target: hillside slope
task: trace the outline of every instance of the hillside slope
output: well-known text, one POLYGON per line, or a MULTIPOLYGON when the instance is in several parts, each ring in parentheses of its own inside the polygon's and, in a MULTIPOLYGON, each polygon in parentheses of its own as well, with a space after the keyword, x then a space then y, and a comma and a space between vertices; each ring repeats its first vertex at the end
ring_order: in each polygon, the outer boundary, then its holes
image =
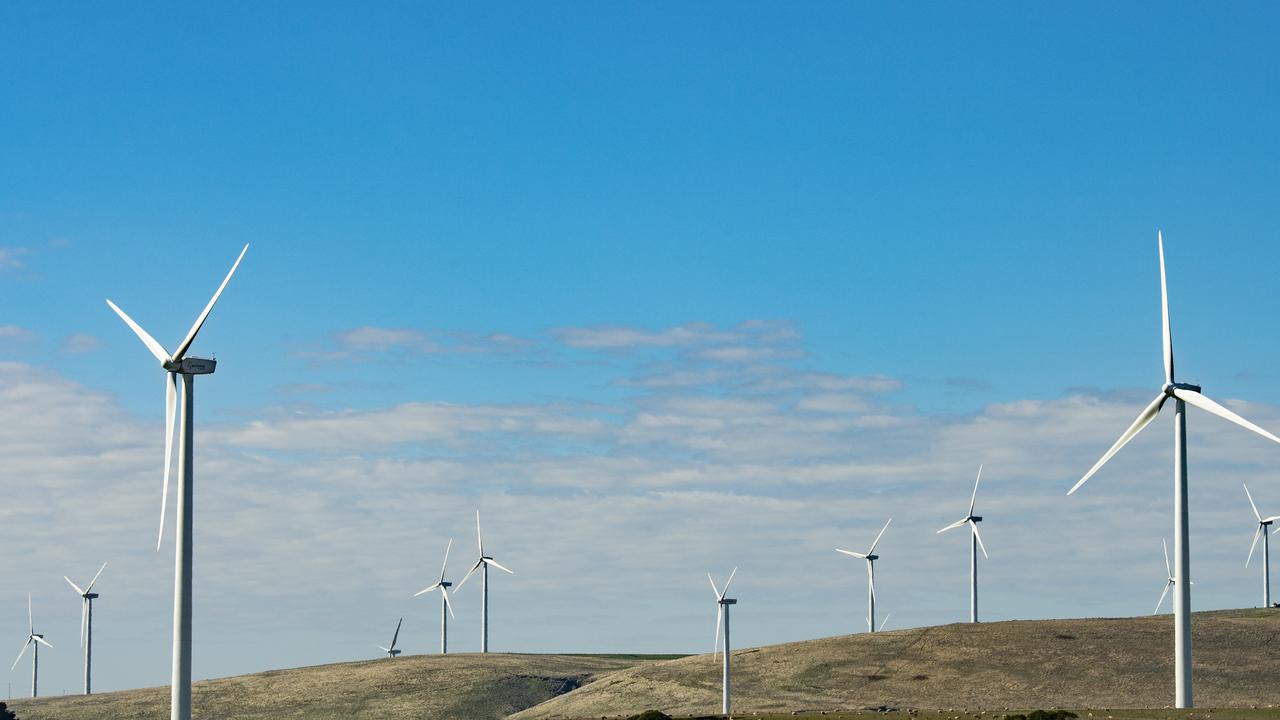
MULTIPOLYGON (((1173 700, 1173 625, 1170 615, 1143 618, 1027 621, 951 625, 837 637, 732 652, 734 712, 853 709, 883 705, 924 708, 1169 707, 1173 700)), ((1202 707, 1243 706, 1280 703, 1280 609, 1196 612, 1193 627, 1195 702, 1202 707)), ((588 718, 633 713, 652 707, 674 714, 710 713, 719 709, 719 664, 708 654, 629 668, 512 716, 512 720, 588 718)))
MULTIPOLYGON (((198 682, 193 687, 193 716, 200 720, 263 720, 285 718, 315 720, 409 718, 497 718, 534 705, 606 674, 644 661, 643 657, 496 654, 492 653, 413 656, 285 670, 198 682)), ((9 701, 21 720, 163 720, 169 718, 169 689, 164 687, 81 696, 69 696, 9 701)))

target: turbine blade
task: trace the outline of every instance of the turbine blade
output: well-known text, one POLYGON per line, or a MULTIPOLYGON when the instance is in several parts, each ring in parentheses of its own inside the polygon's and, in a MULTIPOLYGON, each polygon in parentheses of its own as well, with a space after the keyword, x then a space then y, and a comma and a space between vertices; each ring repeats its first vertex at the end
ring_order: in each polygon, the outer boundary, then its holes
POLYGON ((457 619, 453 612, 451 602, 448 595, 447 588, 441 587, 441 590, 445 606, 449 613, 451 617, 457 619))
POLYGON ((859 553, 838 548, 835 548, 836 551, 856 558, 863 559, 867 558, 865 554, 859 553))
POLYGON ((249 246, 246 244, 228 273, 183 340, 174 353, 173 360, 177 361, 182 359, 197 335, 220 296, 234 274, 249 246))
POLYGON ((172 462, 176 414, 177 374, 169 372, 166 378, 165 456, 162 486, 162 502, 157 543, 157 552, 162 544, 167 505, 167 497, 172 467, 172 462))
POLYGON ((1173 585, 1173 581, 1171 580, 1166 582, 1157 604, 1153 613, 1153 615, 1158 614, 1161 606, 1168 592, 1169 588, 1173 585))
POLYGON ((980 463, 980 465, 975 484, 971 498, 971 503, 969 508, 968 515, 972 516, 976 502, 976 495, 980 481, 983 467, 980 463))
POLYGON ((29 631, 29 635, 34 635, 31 594, 29 592, 28 601, 29 631))
POLYGON ((19 654, 11 667, 11 671, 14 669, 25 653, 26 649, 32 644, 31 636, 29 636, 26 642, 23 646, 19 654))
POLYGON ((937 531, 936 534, 940 534, 946 531, 960 527, 964 525, 968 522, 968 517, 955 522, 937 531))
POLYGON ((738 568, 735 566, 728 579, 724 587, 721 592, 720 599, 724 599, 727 595, 730 585, 736 574, 738 568))
POLYGON ((458 583, 457 589, 460 589, 465 582, 472 576, 472 574, 484 564, 484 560, 478 560, 466 574, 461 582, 458 583))
POLYGON ((1260 435, 1275 442, 1280 443, 1280 438, 1243 418, 1200 393, 1182 388, 1175 388, 1172 393, 1178 398, 1260 435))
POLYGON ((441 587, 439 583, 437 583, 423 589, 413 595, 413 597, 417 597, 441 587))
POLYGON ((378 645, 377 647, 384 652, 390 652, 390 649, 378 645))
POLYGON ((80 630, 80 646, 83 647, 86 639, 87 634, 88 606, 89 602, 87 598, 82 600, 82 620, 80 630))
POLYGON ((720 631, 724 606, 717 603, 717 613, 715 625, 715 637, 713 647, 713 658, 718 657, 720 645, 720 631))
POLYGON ((398 634, 401 628, 403 618, 401 617, 397 624, 397 627, 394 634, 389 650, 395 648, 398 638, 398 634))
POLYGON ((122 310, 109 299, 105 300, 109 306, 135 333, 139 337, 156 359, 163 363, 169 359, 169 355, 159 343, 135 322, 122 310))
POLYGON ((80 588, 66 576, 63 577, 79 595, 83 596, 87 592, 80 588))
POLYGON ((1260 522, 1256 527, 1248 557, 1247 558, 1245 567, 1248 568, 1250 564, 1252 556, 1256 547, 1258 541, 1263 531, 1263 526, 1260 522))
POLYGON ((52 649, 54 647, 40 636, 33 636, 33 639, 37 642, 46 646, 52 649))
POLYGON ((1093 467, 1066 493, 1070 496, 1083 485, 1090 478, 1126 444, 1152 421, 1158 414, 1168 396, 1162 392, 1143 410, 1131 425, 1093 467))
POLYGON ((715 583, 710 573, 708 573, 707 576, 717 600, 721 597, 720 592, 715 583))
POLYGON ((477 535, 479 552, 480 556, 484 556, 482 537, 480 525, 480 514, 477 509, 476 514, 477 535))
POLYGON ((445 574, 447 566, 448 557, 451 549, 452 541, 451 537, 447 545, 446 552, 442 566, 441 571, 440 578, 439 582, 444 582, 445 574))
POLYGON ((988 555, 978 529, 977 523, 970 521, 972 531, 985 558, 989 559, 988 555))
POLYGON ((98 578, 107 565, 109 563, 105 562, 100 569, 95 575, 87 587, 85 591, 86 594, 91 591, 98 578))
POLYGON ((892 613, 888 613, 883 619, 878 630, 882 631, 887 623, 888 620, 892 613))
POLYGON ((1174 383, 1174 365, 1170 323, 1164 252, 1163 247, 1162 232, 1158 230, 1158 241, 1160 268, 1162 316, 1162 345, 1166 384, 1174 383))
POLYGON ((485 561, 486 563, 506 572, 510 574, 514 574, 514 572, 498 563, 497 561, 491 558, 485 561))
POLYGON ((890 518, 880 532, 876 537, 866 554, 869 555, 874 554, 874 550, 884 533, 892 522, 892 518, 890 518))
POLYGON ((874 583, 874 574, 871 563, 872 562, 868 561, 868 572, 869 592, 873 599, 876 598, 875 588, 874 583))
POLYGON ((1280 516, 1271 516, 1266 518, 1262 518, 1261 522, 1273 522, 1280 520, 1280 516))
POLYGON ((1167 540, 1162 537, 1162 545, 1164 553, 1164 558, 1166 566, 1167 577, 1171 582, 1173 577, 1167 549, 1167 540))
POLYGON ((1263 520, 1255 504, 1247 487, 1247 484, 1242 483, 1242 486, 1244 489, 1251 506, 1256 518, 1260 523, 1263 520))

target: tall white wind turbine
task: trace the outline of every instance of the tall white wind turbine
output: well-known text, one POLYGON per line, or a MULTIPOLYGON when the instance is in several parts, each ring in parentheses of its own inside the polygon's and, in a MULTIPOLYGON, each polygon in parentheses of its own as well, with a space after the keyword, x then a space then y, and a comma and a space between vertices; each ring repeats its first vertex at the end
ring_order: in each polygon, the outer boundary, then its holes
POLYGON ((400 631, 403 618, 401 617, 398 622, 393 639, 390 644, 390 647, 376 646, 385 653, 386 653, 388 658, 394 658, 400 654, 402 650, 396 649, 399 631, 400 631))
POLYGON ((974 515, 976 496, 982 473, 982 465, 980 465, 975 483, 967 516, 937 531, 938 534, 966 525, 971 528, 971 606, 970 623, 978 623, 978 592, 977 569, 977 553, 980 548, 985 559, 989 558, 979 534, 977 523, 981 522, 984 518, 974 515))
POLYGON ((175 554, 174 620, 171 687, 171 720, 191 720, 192 594, 194 491, 194 381, 196 375, 213 374, 216 360, 187 357, 188 350, 236 270, 248 248, 246 244, 228 273, 175 351, 171 354, 108 298, 107 303, 144 343, 166 372, 165 458, 160 527, 157 548, 162 540, 173 451, 175 411, 178 378, 182 378, 181 415, 178 437, 178 491, 177 536, 175 554))
POLYGON ((864 559, 867 565, 868 581, 868 612, 867 616, 868 632, 873 632, 877 630, 875 623, 875 604, 876 598, 874 586, 874 563, 879 557, 874 554, 876 546, 891 522, 890 518, 875 539, 867 552, 862 553, 836 548, 837 552, 860 559, 864 559))
POLYGON ((1164 383, 1158 394, 1095 465, 1068 491, 1068 495, 1074 493, 1126 444, 1153 420, 1171 397, 1174 403, 1174 556, 1173 560, 1175 641, 1175 705, 1179 708, 1193 707, 1192 674, 1189 528, 1185 405, 1190 404, 1278 443, 1280 438, 1248 421, 1202 394, 1200 386, 1175 381, 1165 265, 1162 234, 1158 233, 1159 262, 1160 266, 1164 383))
POLYGON ((720 635, 723 630, 722 699, 722 714, 729 715, 731 711, 731 663, 729 610, 731 606, 737 603, 736 599, 727 598, 728 589, 736 573, 737 567, 735 567, 728 578, 723 589, 718 589, 709 572, 708 579, 716 596, 717 608, 716 633, 713 648, 713 659, 720 646, 720 635))
POLYGON ((46 641, 43 634, 35 633, 34 628, 31 601, 31 597, 29 593, 28 604, 29 627, 28 636, 19 655, 11 667, 12 672, 25 653, 28 647, 33 647, 32 674, 32 687, 31 694, 33 698, 38 697, 39 643, 51 648, 51 644, 46 641))
POLYGON ((1262 554, 1263 580, 1263 608, 1271 608, 1269 570, 1269 528, 1280 516, 1271 516, 1263 518, 1260 514, 1246 485, 1242 485, 1258 523, 1246 563, 1246 569, 1250 562, 1260 538, 1263 546, 1262 554))
POLYGON ((449 552, 451 548, 452 538, 448 543, 439 579, 436 583, 416 593, 414 598, 438 589, 441 593, 442 598, 441 617, 441 654, 447 654, 447 641, 448 617, 453 615, 447 589, 453 585, 445 580, 445 576, 449 552))
POLYGON ((105 562, 85 589, 82 589, 67 577, 63 577, 82 599, 82 618, 80 638, 81 645, 84 650, 84 695, 91 695, 92 622, 93 601, 99 597, 98 593, 92 592, 92 588, 108 563, 105 562))
POLYGON ((498 563, 490 556, 485 556, 480 525, 480 517, 478 509, 476 515, 477 533, 479 552, 479 558, 459 583, 457 589, 459 590, 477 569, 481 570, 482 586, 481 631, 481 653, 488 653, 488 567, 491 566, 513 575, 512 571, 498 563))

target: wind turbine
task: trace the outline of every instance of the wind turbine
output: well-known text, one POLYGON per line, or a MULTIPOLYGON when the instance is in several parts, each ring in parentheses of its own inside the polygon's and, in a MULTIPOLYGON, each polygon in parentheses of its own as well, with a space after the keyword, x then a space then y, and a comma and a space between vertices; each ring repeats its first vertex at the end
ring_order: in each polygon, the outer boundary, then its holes
POLYGON ((32 676, 32 698, 38 697, 38 673, 39 663, 38 656, 40 643, 52 649, 51 644, 46 641, 43 634, 35 633, 34 628, 31 601, 31 597, 29 593, 28 600, 29 630, 27 640, 11 668, 12 672, 25 653, 28 647, 33 647, 32 676))
POLYGON ((1173 600, 1175 629, 1175 704, 1179 709, 1192 707, 1192 669, 1189 528, 1185 405, 1191 404, 1278 443, 1279 438, 1201 394, 1201 386, 1175 382, 1174 368, 1162 234, 1158 233, 1158 245, 1160 265, 1164 383, 1158 394, 1095 465, 1068 491, 1068 495, 1074 493, 1126 444, 1152 421, 1171 397, 1174 401, 1174 511, 1175 546, 1172 578, 1176 586, 1173 600))
POLYGON ((709 572, 708 577, 715 595, 717 604, 717 613, 715 642, 713 646, 713 659, 716 651, 720 646, 720 636, 722 628, 724 637, 722 675, 722 714, 729 715, 731 710, 730 645, 730 635, 729 612, 730 606, 736 604, 738 600, 725 597, 738 567, 735 567, 728 578, 723 589, 718 589, 709 572))
POLYGON ((977 553, 980 548, 985 559, 989 558, 979 534, 977 524, 984 519, 973 514, 976 501, 976 496, 982 473, 982 466, 980 464, 967 516, 939 530, 937 534, 969 524, 971 531, 971 607, 970 623, 978 623, 977 564, 977 553))
POLYGON ((1153 615, 1159 614, 1159 610, 1171 586, 1176 585, 1176 581, 1170 564, 1167 547, 1167 541, 1162 537, 1162 544, 1164 552, 1164 559, 1166 567, 1167 577, 1163 590, 1159 598, 1157 605, 1153 611, 1153 615))
POLYGON ((92 643, 92 608, 93 600, 98 598, 100 594, 92 592, 92 588, 107 565, 105 561, 103 565, 85 589, 83 590, 66 576, 64 578, 82 599, 82 619, 80 641, 84 651, 84 695, 91 695, 91 665, 92 643))
POLYGON ((1280 516, 1271 516, 1263 518, 1260 514, 1246 485, 1242 484, 1248 498, 1257 522, 1257 527, 1246 563, 1246 567, 1248 567, 1259 539, 1262 538, 1263 592, 1264 608, 1271 608, 1269 572, 1269 528, 1280 516))
POLYGON ((875 539, 867 553, 859 553, 842 549, 836 548, 837 552, 857 558, 863 559, 867 562, 868 582, 868 613, 867 617, 868 627, 868 632, 876 632, 875 619, 874 561, 880 558, 874 554, 875 547, 891 522, 890 518, 875 539))
POLYGON ((482 577, 481 641, 481 653, 488 653, 488 569, 490 565, 510 574, 515 573, 495 561, 492 557, 485 555, 480 527, 480 517, 478 509, 476 515, 478 545, 479 549, 479 559, 466 574, 463 579, 458 585, 459 590, 477 569, 481 569, 482 577))
POLYGON ((386 653, 389 659, 398 656, 402 652, 395 647, 398 639, 398 634, 400 630, 403 618, 399 619, 390 647, 376 646, 381 650, 386 653))
POLYGON ((194 493, 194 381, 196 375, 213 374, 216 360, 185 357, 192 343, 249 248, 246 244, 228 273, 175 351, 171 354, 108 298, 107 304, 134 332, 160 363, 166 374, 165 460, 160 527, 157 544, 157 551, 163 537, 164 521, 173 451, 175 410, 178 378, 182 377, 181 417, 178 436, 179 443, 177 536, 175 554, 174 619, 171 688, 171 720, 191 720, 192 588, 194 493))
POLYGON ((441 654, 447 654, 447 623, 448 617, 453 615, 447 591, 453 584, 444 580, 447 565, 447 561, 452 542, 450 538, 447 548, 439 579, 436 583, 416 593, 414 597, 439 589, 442 597, 441 622, 441 654))

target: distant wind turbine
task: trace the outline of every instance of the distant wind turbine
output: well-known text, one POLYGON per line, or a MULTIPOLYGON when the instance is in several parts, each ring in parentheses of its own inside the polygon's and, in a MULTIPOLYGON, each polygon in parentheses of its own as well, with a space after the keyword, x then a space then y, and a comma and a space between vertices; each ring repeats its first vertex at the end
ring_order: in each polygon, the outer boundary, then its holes
POLYGON ((84 695, 91 695, 92 622, 93 601, 99 597, 98 593, 92 592, 92 588, 108 563, 105 562, 85 589, 83 590, 66 576, 64 578, 82 599, 82 618, 80 638, 81 645, 84 649, 84 695))
POLYGON ((398 622, 394 635, 389 647, 376 646, 381 650, 386 653, 388 658, 394 658, 402 652, 396 648, 397 641, 403 618, 400 618, 398 622))
POLYGON ((868 612, 867 616, 868 632, 875 632, 875 604, 876 598, 874 584, 874 561, 880 558, 874 554, 876 546, 891 522, 890 518, 875 539, 866 553, 862 553, 836 548, 837 552, 860 559, 864 559, 867 565, 868 581, 868 612))
POLYGON ((441 654, 447 654, 447 626, 448 617, 453 615, 447 591, 453 584, 445 581, 445 575, 448 557, 452 542, 451 538, 448 543, 439 579, 436 583, 416 593, 414 598, 438 589, 441 593, 442 598, 441 617, 441 654))
POLYGON ((477 569, 481 569, 482 585, 481 633, 481 653, 488 653, 488 569, 490 565, 510 574, 515 574, 510 570, 498 563, 492 557, 485 555, 480 526, 480 515, 477 509, 476 516, 478 545, 479 549, 479 558, 458 584, 459 590, 477 569))
POLYGON ((1271 516, 1263 518, 1260 514, 1246 485, 1242 484, 1248 498, 1257 522, 1257 526, 1246 564, 1247 569, 1260 538, 1262 540, 1263 594, 1263 608, 1271 608, 1269 570, 1269 528, 1280 516, 1271 516))
POLYGON ((729 715, 731 711, 731 663, 729 610, 731 606, 737 603, 736 599, 727 598, 728 589, 736 573, 737 567, 735 567, 728 578, 723 589, 718 589, 709 572, 708 577, 715 595, 717 603, 716 635, 713 647, 713 659, 716 651, 720 646, 720 635, 722 629, 724 638, 723 651, 722 680, 722 714, 729 715))
POLYGON ((179 440, 177 537, 175 551, 174 621, 171 684, 171 720, 191 720, 192 615, 194 490, 194 380, 196 375, 212 374, 216 367, 216 360, 186 357, 187 352, 237 268, 248 248, 247 243, 228 273, 175 351, 171 354, 121 309, 108 299, 107 304, 137 335, 166 372, 165 460, 160 527, 157 545, 158 550, 162 539, 173 450, 175 411, 178 377, 182 377, 181 417, 178 435, 179 440))
POLYGON ((1093 467, 1068 491, 1068 495, 1074 493, 1139 432, 1152 422, 1169 399, 1174 399, 1174 524, 1175 548, 1171 575, 1175 581, 1174 607, 1175 677, 1175 707, 1180 708, 1193 707, 1192 674, 1189 525, 1185 405, 1191 404, 1278 443, 1280 438, 1248 421, 1202 394, 1200 386, 1175 381, 1168 298, 1162 235, 1158 231, 1158 246, 1160 266, 1164 383, 1157 395, 1093 467))
POLYGON ((891 612, 886 614, 881 623, 877 631, 882 631, 887 623, 888 620, 891 616, 891 612))
POLYGON ((33 647, 32 674, 32 698, 38 697, 39 643, 52 649, 52 645, 45 640, 43 634, 36 633, 34 629, 31 598, 29 593, 28 602, 29 629, 27 640, 11 668, 12 672, 25 653, 28 647, 33 647))
POLYGON ((974 515, 976 496, 982 473, 982 465, 980 465, 975 483, 967 516, 937 531, 938 534, 966 525, 970 525, 971 533, 971 608, 970 623, 978 623, 978 592, 977 569, 977 554, 980 547, 984 558, 989 558, 979 534, 977 524, 984 519, 980 516, 974 515))
MULTIPOLYGON (((1164 558, 1166 569, 1167 579, 1155 609, 1152 615, 1158 614, 1170 587, 1176 585, 1176 581, 1170 563, 1167 548, 1167 541, 1162 537, 1162 544, 1164 552, 1164 558)), ((1190 584, 1194 585, 1194 581, 1190 584)))

